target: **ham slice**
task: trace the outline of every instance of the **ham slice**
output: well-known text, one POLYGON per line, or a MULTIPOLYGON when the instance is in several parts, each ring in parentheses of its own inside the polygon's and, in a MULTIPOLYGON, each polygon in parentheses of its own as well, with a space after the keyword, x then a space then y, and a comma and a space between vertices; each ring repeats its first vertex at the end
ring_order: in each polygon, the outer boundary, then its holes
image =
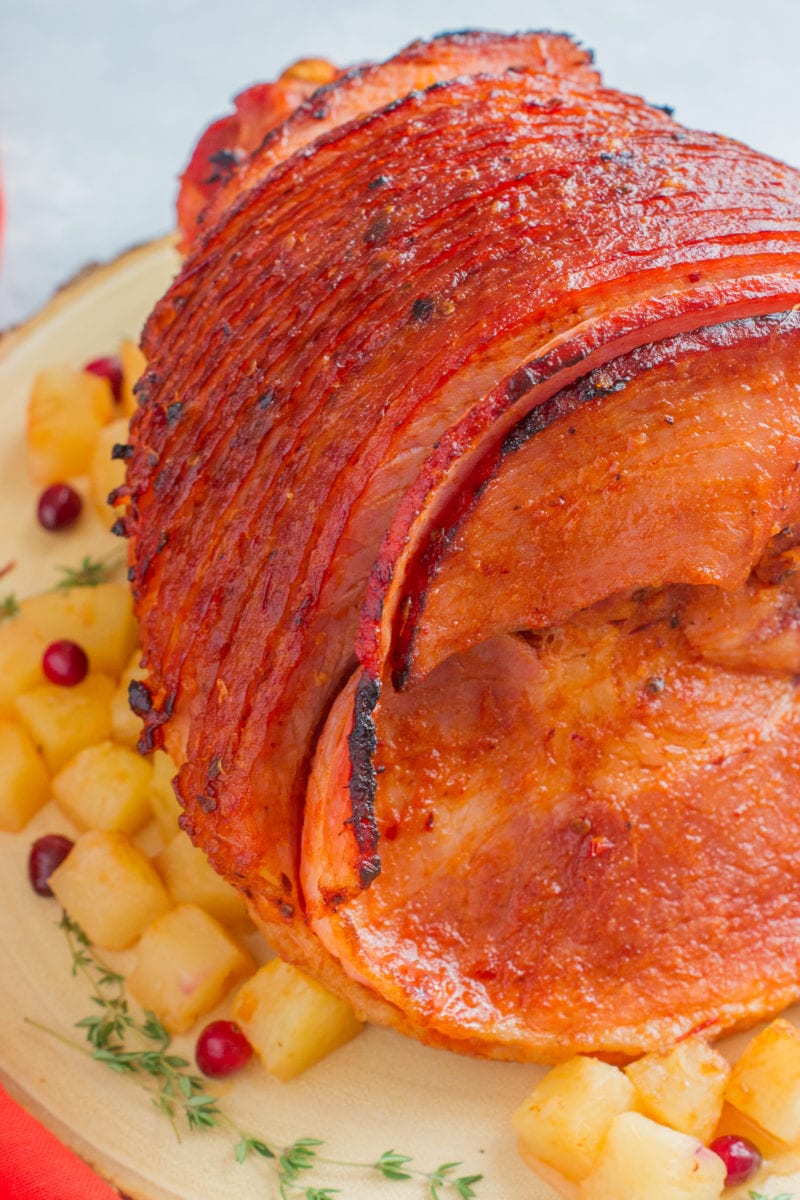
POLYGON ((247 190, 266 177, 272 168, 325 133, 413 92, 459 75, 510 69, 539 72, 562 77, 567 75, 590 86, 600 82, 598 73, 591 67, 592 56, 568 38, 535 32, 508 36, 481 31, 466 31, 441 35, 431 41, 417 40, 384 64, 369 63, 341 72, 325 60, 303 60, 286 70, 276 83, 254 85, 235 99, 236 113, 213 124, 203 135, 184 174, 178 201, 179 224, 184 238, 184 248, 247 190))
POLYGON ((214 195, 180 276, 149 319, 122 521, 150 681, 142 702, 145 746, 165 744, 178 762, 184 826, 220 872, 242 890, 271 942, 369 1015, 434 1043, 496 1057, 554 1059, 576 1048, 624 1056, 703 1027, 715 1032, 768 1012, 800 993, 800 889, 790 853, 796 749, 795 527, 800 528, 800 331, 800 178, 796 172, 720 136, 690 132, 641 100, 602 87, 585 53, 561 36, 456 35, 413 46, 388 63, 344 73, 280 124, 214 195))

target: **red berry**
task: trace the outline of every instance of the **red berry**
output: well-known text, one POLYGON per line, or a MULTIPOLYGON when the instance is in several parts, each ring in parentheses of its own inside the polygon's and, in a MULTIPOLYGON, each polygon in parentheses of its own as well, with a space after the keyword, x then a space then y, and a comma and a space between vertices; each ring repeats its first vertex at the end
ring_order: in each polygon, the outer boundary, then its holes
POLYGON ((762 1162, 762 1155, 756 1146, 746 1138, 734 1135, 723 1135, 712 1141, 709 1148, 721 1158, 726 1168, 725 1187, 731 1187, 747 1182, 758 1170, 762 1162))
POLYGON ((113 395, 115 401, 120 402, 123 380, 122 369, 118 358, 108 356, 95 359, 85 365, 84 370, 100 377, 107 379, 111 387, 113 395))
POLYGON ((227 1020, 219 1020, 211 1023, 202 1030, 197 1041, 195 1054, 197 1065, 203 1074, 213 1077, 225 1076, 244 1067, 252 1056, 253 1048, 237 1024, 227 1020))
POLYGON ((67 483, 55 483, 43 490, 38 500, 37 514, 40 525, 48 531, 57 531, 68 527, 76 521, 82 511, 82 500, 80 494, 67 483))
POLYGON ((50 644, 44 652, 42 660, 43 671, 50 682, 63 686, 73 686, 79 684, 87 675, 89 664, 87 654, 81 646, 67 639, 63 639, 50 644))
POLYGON ((74 844, 70 839, 61 835, 51 834, 40 837, 32 844, 28 861, 28 870, 31 886, 38 895, 49 897, 54 895, 48 883, 50 876, 70 852, 74 844))

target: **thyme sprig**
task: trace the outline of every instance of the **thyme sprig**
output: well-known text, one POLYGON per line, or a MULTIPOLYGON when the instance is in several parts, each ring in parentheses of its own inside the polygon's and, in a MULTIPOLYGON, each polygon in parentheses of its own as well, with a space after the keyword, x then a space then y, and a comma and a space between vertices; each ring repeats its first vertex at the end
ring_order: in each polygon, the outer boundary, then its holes
POLYGON ((180 1056, 168 1054, 171 1036, 153 1012, 145 1010, 143 1021, 131 1014, 126 994, 124 977, 111 969, 95 954, 85 932, 64 913, 61 923, 71 954, 73 976, 82 975, 90 985, 92 1002, 100 1010, 78 1021, 75 1028, 83 1029, 90 1048, 91 1057, 119 1073, 144 1077, 154 1089, 153 1104, 168 1117, 179 1135, 178 1117, 182 1117, 189 1129, 210 1127, 217 1123, 219 1113, 217 1098, 207 1093, 203 1078, 188 1071, 190 1063, 180 1056))
POLYGON ((53 590, 57 590, 87 586, 92 587, 107 581, 124 560, 124 555, 116 554, 102 559, 93 559, 89 556, 84 556, 78 568, 60 566, 56 569, 61 573, 61 578, 54 586, 53 590))
MULTIPOLYGON (((56 568, 61 577, 49 590, 58 591, 78 587, 94 587, 109 580, 124 561, 124 555, 116 554, 103 559, 95 559, 85 555, 78 567, 60 566, 56 568)), ((16 593, 10 592, 0 598, 0 623, 7 619, 18 616, 22 610, 16 593)), ((16 564, 12 563, 0 571, 0 578, 16 564)))
MULTIPOLYGON (((223 1128, 236 1137, 233 1156, 240 1165, 252 1156, 262 1159, 275 1176, 280 1200, 336 1200, 342 1192, 336 1187, 318 1185, 312 1175, 323 1167, 346 1168, 392 1182, 420 1182, 429 1200, 474 1200, 481 1174, 456 1175, 461 1162, 445 1162, 430 1172, 414 1167, 412 1157, 389 1149, 374 1162, 344 1162, 322 1154, 323 1140, 303 1136, 284 1148, 244 1131, 221 1109, 219 1099, 205 1090, 205 1079, 192 1073, 188 1060, 169 1053, 170 1035, 154 1013, 146 1011, 142 1020, 130 1010, 123 976, 109 967, 97 954, 81 927, 64 913, 60 923, 70 951, 73 977, 82 977, 89 985, 91 1002, 97 1010, 75 1023, 89 1042, 87 1047, 35 1022, 31 1023, 118 1073, 129 1076, 149 1091, 155 1107, 168 1117, 179 1140, 182 1127, 190 1131, 223 1128)), ((750 1200, 764 1200, 753 1195, 750 1200)))
POLYGON ((455 1176, 454 1171, 463 1164, 459 1162, 447 1162, 429 1172, 412 1167, 412 1157, 392 1150, 385 1151, 377 1161, 367 1163, 337 1160, 321 1155, 318 1148, 325 1144, 320 1140, 313 1138, 301 1138, 281 1151, 275 1151, 265 1141, 244 1135, 235 1148, 236 1160, 243 1163, 251 1152, 274 1161, 274 1168, 277 1174, 281 1200, 290 1200, 294 1196, 301 1196, 306 1200, 329 1200, 339 1193, 337 1188, 305 1186, 301 1175, 320 1165, 349 1168, 363 1172, 370 1172, 388 1181, 403 1182, 417 1179, 426 1184, 427 1195, 433 1200, 443 1200, 447 1197, 457 1197, 461 1200, 473 1200, 477 1195, 474 1187, 483 1178, 480 1174, 455 1176))

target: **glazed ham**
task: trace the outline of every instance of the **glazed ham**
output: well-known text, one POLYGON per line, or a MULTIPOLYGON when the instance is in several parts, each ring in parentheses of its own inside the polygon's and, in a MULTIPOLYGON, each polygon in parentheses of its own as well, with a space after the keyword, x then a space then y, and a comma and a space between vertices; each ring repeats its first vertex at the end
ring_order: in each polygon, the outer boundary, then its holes
POLYGON ((800 657, 800 175, 723 137, 690 132, 639 99, 604 88, 584 52, 560 35, 455 34, 411 47, 387 63, 336 74, 206 192, 183 270, 148 322, 122 520, 150 682, 139 696, 146 747, 164 743, 178 762, 184 826, 222 874, 241 889, 270 941, 369 1016, 433 1043, 493 1057, 552 1060, 579 1050, 621 1056, 754 1020, 800 995, 799 708, 795 696, 800 657))
POLYGON ((253 85, 236 97, 234 112, 213 122, 205 131, 195 147, 190 160, 181 176, 176 208, 177 223, 182 236, 182 250, 186 250, 197 235, 207 209, 239 169, 261 145, 271 131, 284 125, 308 97, 339 74, 337 68, 325 59, 297 61, 274 82, 253 85))

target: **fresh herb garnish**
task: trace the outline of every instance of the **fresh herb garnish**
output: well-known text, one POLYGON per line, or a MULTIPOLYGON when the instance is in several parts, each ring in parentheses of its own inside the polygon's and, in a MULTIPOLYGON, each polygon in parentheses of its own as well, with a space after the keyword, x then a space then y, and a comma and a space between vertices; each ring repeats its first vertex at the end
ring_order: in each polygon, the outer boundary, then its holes
POLYGON ((206 1093, 204 1079, 188 1070, 190 1064, 186 1059, 168 1053, 171 1037, 154 1013, 146 1010, 142 1021, 131 1013, 125 991, 124 977, 111 969, 97 956, 82 929, 64 913, 60 926, 65 934, 71 952, 73 976, 83 975, 91 990, 91 1001, 99 1010, 77 1022, 76 1027, 84 1030, 90 1049, 80 1049, 119 1074, 135 1075, 151 1091, 154 1105, 170 1119, 178 1137, 180 1132, 178 1121, 181 1117, 189 1129, 210 1127, 218 1122, 217 1098, 206 1093))
POLYGON ((88 556, 84 557, 78 569, 62 566, 57 568, 63 576, 54 586, 54 590, 85 586, 95 586, 108 580, 122 561, 122 556, 116 555, 104 560, 100 559, 95 560, 88 556))
POLYGON ((17 599, 15 593, 9 593, 0 600, 0 621, 17 616, 21 610, 17 599))
POLYGON ((749 1200, 796 1200, 795 1196, 789 1193, 781 1193, 780 1195, 773 1197, 769 1197, 764 1193, 751 1190, 748 1193, 749 1200))
MULTIPOLYGON (((56 568, 62 577, 49 590, 56 591, 79 587, 94 587, 109 580, 124 561, 124 557, 118 554, 105 559, 93 559, 89 556, 85 556, 77 568, 62 566, 56 568)), ((18 616, 22 610, 16 593, 10 592, 0 599, 0 622, 18 616)), ((0 570, 0 578, 14 568, 15 563, 10 563, 0 570)))
MULTIPOLYGON (((333 1200, 341 1194, 339 1188, 316 1185, 311 1174, 324 1167, 347 1168, 395 1182, 420 1181, 429 1200, 474 1200, 481 1174, 455 1175, 460 1162, 445 1162, 431 1172, 414 1167, 412 1157, 393 1150, 385 1151, 376 1162, 345 1162, 322 1155, 322 1140, 305 1136, 283 1148, 241 1130, 220 1107, 219 1098, 206 1092, 204 1079, 192 1073, 188 1060, 169 1053, 170 1035, 153 1012, 145 1011, 143 1021, 130 1011, 124 977, 107 966, 97 954, 82 929, 64 913, 61 922, 71 955, 73 976, 82 976, 90 986, 92 1004, 99 1010, 75 1023, 85 1033, 88 1048, 36 1022, 30 1023, 118 1073, 128 1075, 150 1092, 154 1105, 168 1117, 180 1141, 181 1129, 196 1130, 224 1128, 237 1138, 233 1154, 240 1165, 251 1156, 263 1159, 273 1171, 281 1200, 333 1200)), ((767 1200, 753 1193, 750 1200, 767 1200)))

